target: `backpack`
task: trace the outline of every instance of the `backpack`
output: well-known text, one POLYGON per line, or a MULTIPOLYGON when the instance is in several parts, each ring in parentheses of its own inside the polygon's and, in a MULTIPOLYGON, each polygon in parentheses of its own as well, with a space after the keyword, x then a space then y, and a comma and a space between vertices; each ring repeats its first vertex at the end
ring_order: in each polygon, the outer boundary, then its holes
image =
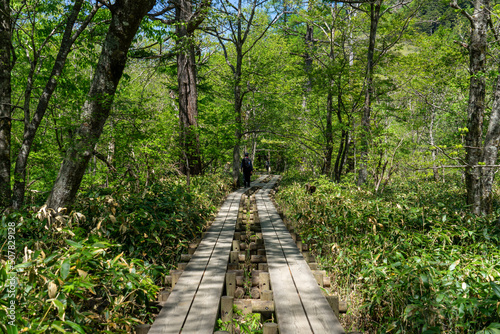
POLYGON ((244 170, 246 171, 250 171, 252 168, 251 160, 248 158, 244 158, 244 170))

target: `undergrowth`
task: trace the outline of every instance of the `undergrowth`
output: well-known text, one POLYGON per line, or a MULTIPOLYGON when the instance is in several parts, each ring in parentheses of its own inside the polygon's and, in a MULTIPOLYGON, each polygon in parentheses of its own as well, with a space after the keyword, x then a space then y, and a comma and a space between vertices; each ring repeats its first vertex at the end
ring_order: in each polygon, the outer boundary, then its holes
POLYGON ((215 214, 221 202, 230 189, 230 179, 215 175, 199 177, 192 177, 189 189, 184 181, 172 178, 150 186, 136 193, 130 193, 124 189, 109 189, 81 195, 72 213, 54 218, 37 208, 4 216, 1 222, 2 237, 7 240, 7 227, 15 225, 16 258, 14 267, 10 267, 7 262, 6 244, 2 245, 0 269, 0 332, 7 333, 8 291, 11 282, 16 281, 15 322, 20 333, 131 333, 135 324, 151 322, 153 315, 157 310, 153 304, 162 281, 192 240, 199 237, 208 220, 215 214))
POLYGON ((315 244, 315 250, 324 268, 335 275, 334 285, 343 298, 349 298, 350 311, 341 319, 346 330, 356 328, 366 333, 500 333, 500 227, 497 223, 498 214, 486 217, 476 217, 469 214, 464 203, 465 194, 461 182, 450 180, 444 184, 432 182, 419 183, 409 180, 396 182, 382 194, 376 194, 349 184, 336 184, 324 178, 310 178, 294 175, 284 176, 276 197, 287 219, 291 221, 306 243, 315 244), (304 185, 307 181, 318 188, 313 194, 306 192, 304 185))

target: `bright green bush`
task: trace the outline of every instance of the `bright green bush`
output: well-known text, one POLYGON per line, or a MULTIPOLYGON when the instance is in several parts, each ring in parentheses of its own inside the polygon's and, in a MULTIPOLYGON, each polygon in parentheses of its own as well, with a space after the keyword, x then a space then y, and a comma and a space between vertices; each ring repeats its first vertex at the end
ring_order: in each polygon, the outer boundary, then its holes
MULTIPOLYGON (((132 329, 134 324, 143 322, 151 312, 150 301, 154 300, 159 288, 152 280, 151 266, 145 265, 143 261, 134 259, 125 259, 122 254, 112 257, 112 248, 116 246, 103 242, 98 243, 78 242, 66 239, 66 245, 51 253, 47 253, 42 250, 33 251, 27 250, 22 263, 11 268, 3 262, 0 272, 0 289, 4 292, 6 279, 13 276, 17 281, 16 306, 17 324, 20 332, 37 333, 75 332, 80 333, 111 332, 127 332, 132 329)), ((6 312, 2 309, 0 313, 6 312)))
POLYGON ((467 333, 485 330, 484 333, 496 333, 500 317, 500 230, 494 217, 474 217, 467 214, 463 204, 464 192, 450 181, 446 184, 428 183, 418 185, 409 181, 400 181, 383 195, 378 195, 349 184, 336 184, 321 178, 306 180, 317 186, 317 191, 311 195, 305 192, 304 182, 295 182, 293 177, 285 177, 276 196, 277 203, 283 207, 286 217, 293 222, 305 241, 316 245, 315 251, 321 256, 324 266, 335 274, 338 285, 358 290, 363 317, 369 319, 368 323, 360 321, 365 331, 383 333, 467 333))

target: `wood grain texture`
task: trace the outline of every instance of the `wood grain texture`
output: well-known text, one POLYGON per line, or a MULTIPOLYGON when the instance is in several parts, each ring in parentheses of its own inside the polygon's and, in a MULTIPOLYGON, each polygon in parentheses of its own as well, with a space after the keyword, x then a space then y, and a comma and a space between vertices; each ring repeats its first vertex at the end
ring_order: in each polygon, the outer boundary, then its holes
POLYGON ((167 301, 152 325, 149 334, 167 334, 180 333, 189 334, 202 333, 196 329, 192 331, 188 328, 183 331, 183 327, 191 322, 197 323, 201 316, 195 321, 187 322, 192 309, 196 312, 210 308, 212 312, 206 317, 210 322, 213 317, 212 323, 207 327, 213 332, 220 301, 229 252, 232 242, 240 197, 244 190, 242 189, 230 194, 221 207, 217 216, 196 250, 167 301), (213 292, 212 286, 222 286, 213 292), (214 293, 218 294, 216 302, 212 297, 214 293), (207 302, 214 303, 208 307, 207 302), (215 316, 211 314, 215 312, 215 316))
MULTIPOLYGON (((266 225, 264 238, 265 240, 272 288, 275 296, 276 310, 286 306, 279 306, 280 302, 279 292, 275 286, 274 276, 284 275, 287 270, 296 291, 295 292, 299 299, 312 333, 321 333, 338 334, 345 333, 333 311, 321 291, 307 263, 304 259, 270 199, 268 195, 269 191, 276 179, 274 177, 257 195, 257 204, 264 232, 264 220, 266 225), (283 255, 283 259, 278 259, 279 263, 274 263, 269 254, 271 249, 268 247, 273 247, 272 253, 275 254, 275 248, 280 247, 283 255), (275 270, 276 274, 272 275, 275 270), (280 269, 276 271, 279 266, 280 269)), ((292 332, 293 328, 288 329, 288 323, 281 323, 286 320, 277 315, 278 322, 283 333, 303 333, 301 332, 292 332)), ((300 318, 298 322, 304 322, 300 318)), ((292 291, 289 287, 287 291, 292 291)))

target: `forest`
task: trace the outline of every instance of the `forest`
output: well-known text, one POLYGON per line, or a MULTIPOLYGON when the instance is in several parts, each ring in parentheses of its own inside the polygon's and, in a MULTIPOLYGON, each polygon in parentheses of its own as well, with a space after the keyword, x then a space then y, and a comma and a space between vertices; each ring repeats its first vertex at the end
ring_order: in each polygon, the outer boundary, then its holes
MULTIPOLYGON (((241 158, 248 152, 257 174, 265 174, 265 161, 269 160, 271 173, 283 175, 274 197, 285 218, 311 247, 321 267, 333 275, 332 289, 340 292, 349 303, 349 311, 339 319, 346 331, 357 330, 366 333, 500 333, 500 194, 497 174, 500 137, 500 1, 492 0, 171 0, 0 0, 0 261, 0 333, 130 333, 136 324, 152 323, 157 312, 154 303, 163 281, 195 238, 199 238, 229 192, 242 187, 241 158)), ((258 324, 248 333, 263 333, 258 324)))

